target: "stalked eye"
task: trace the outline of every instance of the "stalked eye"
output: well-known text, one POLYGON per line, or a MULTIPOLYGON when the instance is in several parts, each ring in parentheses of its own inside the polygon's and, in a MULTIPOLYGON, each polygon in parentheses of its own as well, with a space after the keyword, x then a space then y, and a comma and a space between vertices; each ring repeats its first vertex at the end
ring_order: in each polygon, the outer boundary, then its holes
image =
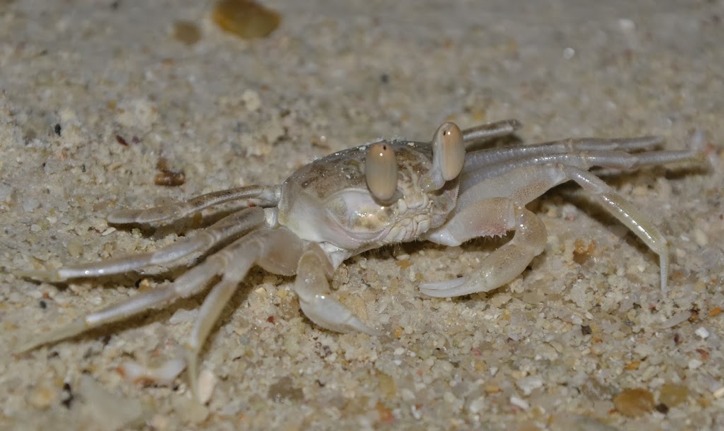
POLYGON ((459 127, 455 124, 451 122, 445 122, 436 131, 431 144, 433 152, 432 170, 428 173, 425 183, 425 187, 435 190, 442 188, 445 182, 454 179, 459 175, 463 168, 465 159, 465 148, 462 133, 459 127))
POLYGON ((438 165, 443 177, 447 181, 452 180, 458 176, 462 170, 465 158, 465 150, 462 133, 458 126, 450 121, 440 126, 437 130, 433 144, 434 163, 438 165))
POLYGON ((397 182, 398 170, 394 151, 390 145, 384 142, 378 142, 368 146, 365 165, 365 170, 366 182, 369 190, 375 199, 383 203, 388 203, 395 195, 397 188, 397 182))

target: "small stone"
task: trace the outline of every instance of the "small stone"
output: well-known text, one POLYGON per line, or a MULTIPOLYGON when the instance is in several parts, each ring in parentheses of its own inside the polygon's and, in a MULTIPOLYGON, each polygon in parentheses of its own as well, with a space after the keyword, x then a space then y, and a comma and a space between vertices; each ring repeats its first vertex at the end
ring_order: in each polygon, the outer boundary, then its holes
POLYGON ((251 112, 259 110, 262 106, 261 98, 257 92, 253 90, 247 89, 242 92, 241 98, 247 110, 251 112))
POLYGON ((541 428, 537 426, 534 422, 530 421, 526 421, 519 425, 518 426, 515 430, 518 431, 541 431, 541 428))
POLYGON ((530 406, 528 402, 516 396, 511 396, 510 399, 510 403, 515 406, 518 407, 523 410, 527 410, 531 407, 530 406))
POLYGON ((671 408, 683 403, 689 398, 689 389, 685 385, 672 383, 667 383, 661 386, 659 393, 659 402, 664 404, 671 408))
POLYGON ((724 386, 722 386, 715 390, 714 390, 712 394, 715 399, 718 399, 724 397, 724 386))
POLYGON ((645 389, 637 388, 632 389, 627 389, 618 394, 613 400, 614 405, 617 411, 626 416, 631 417, 639 417, 652 411, 655 405, 653 396, 651 392, 645 389))
POLYGON ((269 387, 267 398, 273 401, 289 400, 295 402, 300 402, 304 400, 304 395, 303 390, 295 385, 293 379, 287 376, 286 376, 279 379, 269 387))
POLYGON ((703 363, 701 360, 695 359, 691 359, 688 363, 688 367, 689 369, 694 370, 700 367, 703 363))
POLYGON ((479 413, 484 409, 485 405, 485 397, 481 396, 471 401, 469 405, 468 406, 468 411, 473 414, 477 414, 479 413))
POLYGON ((695 334, 701 338, 704 339, 708 338, 710 334, 708 330, 707 329, 703 327, 698 327, 700 328, 696 329, 695 334))
POLYGON ((393 377, 385 373, 380 372, 378 376, 380 394, 384 397, 390 399, 394 398, 397 393, 397 386, 395 381, 393 377))
POLYGON ((149 420, 149 424, 152 429, 160 431, 164 431, 170 428, 171 422, 168 417, 161 414, 156 414, 149 420))
POLYGON ((71 257, 75 258, 79 258, 84 250, 84 246, 81 241, 76 239, 72 239, 68 241, 66 248, 71 257))
POLYGON ((656 411, 660 412, 658 413, 667 414, 669 411, 669 407, 664 403, 660 403, 655 406, 656 411))
POLYGON ((59 393, 51 387, 42 383, 41 385, 37 386, 30 392, 27 400, 30 405, 34 407, 39 409, 43 409, 47 408, 54 403, 59 393))
POLYGON ((281 21, 281 17, 278 13, 259 4, 251 0, 220 0, 215 6, 212 13, 212 20, 220 27, 224 30, 233 34, 242 39, 248 39, 265 37, 272 33, 279 25, 281 21))
POLYGON ((173 38, 178 41, 186 45, 192 45, 198 42, 201 38, 201 32, 199 28, 194 22, 180 20, 173 23, 173 38))
POLYGON ((179 396, 174 399, 173 403, 175 411, 182 421, 197 424, 202 422, 209 416, 209 410, 195 399, 188 398, 183 396, 179 396))
POLYGON ((534 390, 539 388, 543 386, 543 379, 539 376, 527 376, 516 381, 516 385, 521 389, 526 396, 531 394, 534 390))
POLYGON ((708 243, 708 237, 701 229, 697 228, 693 231, 695 241, 700 247, 704 247, 709 244, 708 243))

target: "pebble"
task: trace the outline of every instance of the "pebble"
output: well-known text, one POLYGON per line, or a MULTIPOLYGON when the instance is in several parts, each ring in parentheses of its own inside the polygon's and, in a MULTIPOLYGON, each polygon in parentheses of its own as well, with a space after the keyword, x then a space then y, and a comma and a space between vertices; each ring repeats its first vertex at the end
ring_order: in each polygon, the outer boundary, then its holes
POLYGON ((523 410, 527 410, 531 407, 530 406, 528 402, 516 396, 511 396, 510 399, 510 403, 515 406, 520 408, 523 410))
POLYGON ((531 394, 534 390, 539 388, 543 386, 543 379, 539 376, 527 376, 516 381, 516 385, 521 389, 526 396, 531 394))
POLYGON ((179 396, 174 399, 173 403, 175 412, 183 422, 189 422, 193 424, 198 424, 205 420, 209 414, 209 410, 204 405, 200 404, 197 400, 185 397, 186 396, 179 396))
POLYGON ((212 18, 215 23, 224 30, 233 34, 240 38, 244 39, 261 38, 270 35, 279 25, 281 21, 281 16, 276 12, 250 0, 221 0, 216 5, 212 13, 212 18))
POLYGON ((703 363, 701 360, 695 359, 691 359, 688 363, 688 367, 689 369, 694 370, 700 367, 703 363))
POLYGON ((638 388, 627 389, 618 394, 613 400, 614 405, 617 411, 626 416, 631 417, 638 417, 653 411, 655 404, 653 395, 649 390, 638 388))
POLYGON ((138 363, 134 361, 124 361, 116 370, 128 381, 139 384, 153 384, 167 386, 171 386, 178 375, 185 369, 186 365, 184 360, 179 358, 176 358, 165 361, 160 367, 149 367, 138 363))
POLYGON ((58 394, 57 391, 48 385, 44 384, 41 384, 30 391, 27 400, 30 405, 38 409, 44 409, 50 407, 51 404, 55 403, 58 394))
POLYGON ((664 404, 671 408, 686 402, 689 396, 689 391, 688 387, 682 384, 670 383, 666 383, 660 388, 659 395, 659 402, 664 404))
POLYGON ((197 43, 201 38, 201 32, 199 28, 194 22, 180 20, 173 23, 173 38, 178 41, 186 45, 193 45, 197 43))
POLYGON ((703 327, 699 327, 699 328, 695 330, 695 334, 701 338, 704 339, 708 338, 710 334, 708 330, 707 329, 703 327))
POLYGON ((715 390, 714 390, 712 394, 715 399, 723 398, 724 396, 724 386, 722 386, 715 390))
POLYGON ((468 407, 468 411, 473 414, 477 414, 483 411, 483 410, 485 406, 485 398, 481 396, 471 401, 468 407))
POLYGON ((262 106, 261 98, 257 92, 253 90, 247 89, 242 92, 241 99, 245 106, 248 111, 253 112, 259 110, 262 106))
POLYGON ((695 243, 701 247, 708 245, 708 237, 701 229, 697 228, 693 231, 695 243))

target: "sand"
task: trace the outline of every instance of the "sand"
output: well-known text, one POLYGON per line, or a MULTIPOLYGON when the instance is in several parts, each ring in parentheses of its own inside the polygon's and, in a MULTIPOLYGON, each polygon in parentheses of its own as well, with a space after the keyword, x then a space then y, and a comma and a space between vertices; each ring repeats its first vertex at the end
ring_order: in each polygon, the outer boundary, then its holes
POLYGON ((211 3, 190 1, 114 2, 0 0, 0 227, 0 429, 285 429, 710 430, 724 428, 723 285, 724 255, 724 49, 724 4, 720 1, 411 1, 266 1, 283 16, 281 27, 268 38, 244 41, 221 31, 210 19, 211 3), (570 185, 555 189, 530 206, 540 215, 549 233, 546 249, 519 278, 495 292, 445 300, 425 298, 416 285, 470 272, 500 241, 482 240, 451 248, 416 242, 369 252, 344 262, 332 281, 336 297, 386 335, 336 334, 319 329, 302 316, 289 279, 254 269, 230 303, 200 357, 208 399, 204 406, 191 399, 184 374, 167 386, 130 383, 117 370, 126 360, 152 366, 173 357, 189 332, 202 296, 18 356, 11 354, 24 340, 163 281, 156 279, 85 280, 59 286, 22 279, 16 272, 155 249, 180 237, 108 227, 104 216, 118 207, 144 207, 215 190, 247 184, 278 184, 301 165, 332 152, 388 136, 427 141, 441 121, 452 120, 464 127, 514 117, 525 125, 518 136, 527 143, 579 136, 664 135, 667 149, 686 148, 693 128, 705 133, 709 167, 659 167, 605 179, 665 232, 671 251, 670 290, 660 292, 658 260, 639 240, 570 185), (161 158, 170 170, 184 171, 184 184, 172 188, 154 184, 161 158), (190 45, 173 34, 181 20, 199 27, 201 39, 190 45))

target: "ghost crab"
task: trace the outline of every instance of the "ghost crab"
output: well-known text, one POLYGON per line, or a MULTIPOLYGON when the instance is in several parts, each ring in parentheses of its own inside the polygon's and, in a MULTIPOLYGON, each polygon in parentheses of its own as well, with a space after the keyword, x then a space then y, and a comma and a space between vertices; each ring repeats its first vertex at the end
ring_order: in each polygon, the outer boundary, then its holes
POLYGON ((328 281, 337 267, 349 257, 383 245, 422 239, 453 247, 473 238, 514 232, 512 239, 486 257, 473 274, 451 280, 421 284, 422 293, 436 297, 450 297, 494 290, 517 277, 546 244, 546 227, 525 205, 554 186, 572 180, 592 195, 597 202, 639 237, 660 259, 661 290, 666 290, 668 265, 667 241, 658 228, 604 182, 588 170, 594 167, 626 169, 695 159, 697 150, 655 151, 663 140, 651 136, 622 139, 570 139, 540 144, 473 150, 487 141, 514 133, 520 124, 514 119, 463 130, 450 121, 439 126, 431 141, 383 140, 337 152, 298 169, 282 185, 242 187, 201 195, 190 200, 143 210, 120 210, 107 217, 112 225, 167 226, 225 202, 235 202, 241 207, 210 226, 157 251, 43 271, 24 272, 23 276, 55 283, 132 272, 143 274, 187 262, 198 263, 175 280, 80 318, 63 327, 39 336, 19 349, 25 351, 194 295, 210 287, 185 347, 191 385, 196 393, 196 360, 199 352, 222 309, 254 264, 272 273, 296 277, 293 287, 305 315, 319 326, 337 332, 358 331, 372 335, 379 334, 331 296, 328 281))

